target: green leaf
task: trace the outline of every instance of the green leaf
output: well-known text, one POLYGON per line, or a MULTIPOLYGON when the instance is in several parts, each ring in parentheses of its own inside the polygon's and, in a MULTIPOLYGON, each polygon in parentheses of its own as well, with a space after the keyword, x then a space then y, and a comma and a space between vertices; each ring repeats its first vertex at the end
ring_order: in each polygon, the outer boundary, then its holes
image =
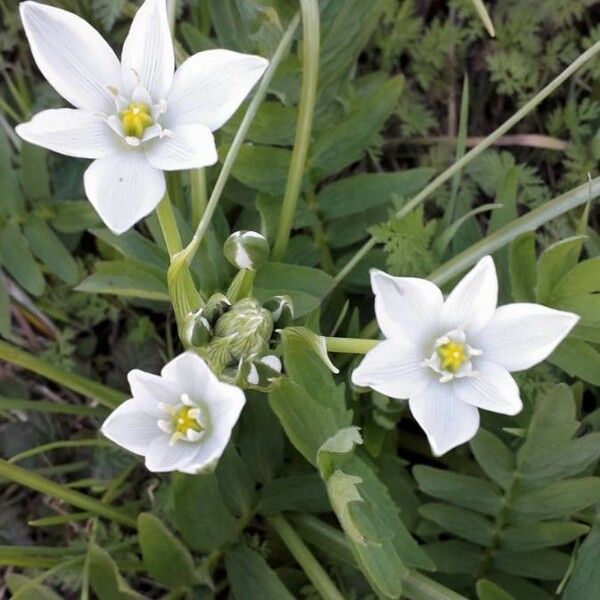
POLYGON ((87 200, 71 201, 64 200, 56 202, 52 204, 54 214, 51 220, 51 224, 54 229, 62 233, 78 233, 101 224, 100 218, 92 206, 87 200))
POLYGON ((576 560, 572 573, 562 596, 563 600, 575 600, 590 599, 595 597, 600 589, 600 570, 598 566, 600 563, 600 525, 596 524, 580 548, 576 560))
POLYGON ((323 300, 334 287, 334 282, 331 276, 320 270, 302 266, 270 262, 258 271, 255 282, 255 294, 259 300, 264 301, 276 295, 288 295, 292 298, 295 318, 301 318, 319 306, 323 300))
POLYGON ((23 575, 15 573, 8 573, 6 577, 6 583, 11 593, 11 598, 18 600, 61 600, 61 597, 51 589, 39 583, 32 583, 32 579, 23 575))
POLYGON ((8 222, 0 232, 0 260, 5 268, 16 281, 31 294, 35 296, 41 295, 44 289, 45 285, 44 279, 40 268, 33 257, 28 243, 15 223, 8 222))
POLYGON ((471 449, 477 461, 486 474, 494 481, 504 489, 508 488, 513 480, 514 472, 516 468, 516 462, 513 454, 498 437, 484 429, 479 429, 478 433, 470 442, 471 449))
POLYGON ((144 600, 144 596, 132 590, 120 574, 117 566, 111 557, 109 553, 92 543, 88 550, 90 579, 90 583, 99 600, 144 600))
POLYGON ((131 259, 126 260, 106 261, 98 261, 94 267, 94 273, 82 281, 75 289, 79 291, 97 294, 109 294, 150 300, 169 301, 165 272, 157 267, 131 259))
POLYGON ((315 352, 325 366, 333 373, 339 373, 339 371, 331 361, 327 352, 326 342, 324 338, 318 335, 308 328, 299 326, 287 327, 280 331, 280 335, 282 340, 283 346, 289 345, 291 341, 301 347, 303 346, 315 352))
POLYGON ((581 340, 572 338, 564 340, 548 359, 549 362, 559 367, 573 377, 578 377, 589 383, 598 386, 600 385, 600 353, 591 345, 581 340))
POLYGON ((446 540, 426 544, 422 547, 434 562, 438 572, 445 573, 474 573, 480 566, 481 557, 479 548, 469 543, 458 540, 446 540))
POLYGON ((236 538, 236 524, 235 520, 225 506, 220 492, 215 473, 191 476, 175 472, 172 477, 172 489, 174 506, 173 521, 179 532, 190 548, 199 553, 208 553, 213 550, 234 542, 236 538))
POLYGON ((590 506, 596 502, 600 501, 600 477, 584 477, 582 478, 555 482, 542 489, 525 493, 515 498, 511 505, 511 516, 520 522, 566 516, 590 506))
POLYGON ((507 527, 501 531, 500 538, 500 544, 503 549, 520 552, 567 544, 579 537, 586 534, 590 528, 580 523, 565 521, 557 521, 555 522, 541 522, 507 527))
POLYGON ((508 574, 537 579, 548 580, 558 580, 562 578, 567 569, 569 562, 569 555, 553 550, 539 550, 520 553, 508 552, 501 550, 497 550, 494 555, 493 564, 495 568, 508 574))
POLYGON ((34 255, 46 265, 49 270, 69 285, 74 285, 77 281, 79 277, 79 271, 77 263, 61 241, 44 220, 32 216, 24 225, 23 232, 34 255))
POLYGON ((47 151, 42 147, 23 142, 21 148, 21 180, 24 193, 29 200, 35 202, 50 198, 51 194, 50 184, 47 163, 47 151))
POLYGON ((484 514, 497 515, 501 505, 501 498, 494 485, 482 479, 467 475, 452 472, 427 466, 418 465, 413 468, 413 473, 421 490, 425 493, 436 498, 444 500, 461 507, 468 508, 484 514))
POLYGON ((517 600, 491 581, 484 579, 480 579, 476 585, 478 600, 517 600))
POLYGON ((340 179, 332 183, 319 192, 317 198, 320 214, 325 221, 335 220, 341 217, 355 215, 380 206, 390 206, 393 196, 410 197, 418 192, 429 182, 435 171, 429 168, 416 168, 393 173, 365 173, 340 179))
POLYGON ((579 263, 572 269, 557 283, 553 289, 553 303, 559 303, 565 299, 586 294, 596 293, 600 291, 600 257, 595 257, 579 263))
POLYGON ((293 600, 293 597, 276 574, 268 565, 261 555, 245 546, 239 545, 226 553, 225 558, 225 565, 229 582, 234 596, 238 600, 293 600))
POLYGON ((8 337, 10 333, 11 323, 10 302, 10 298, 6 288, 4 275, 0 272, 0 335, 4 337, 8 337))
POLYGON ((233 443, 230 443, 219 460, 215 473, 217 477, 220 489, 224 500, 231 513, 237 516, 250 514, 257 500, 254 482, 251 478, 246 465, 238 453, 233 443))
POLYGON ((485 547, 491 545, 494 533, 494 527, 491 521, 476 513, 441 503, 430 503, 422 505, 419 509, 421 515, 440 526, 446 531, 461 538, 485 547))
POLYGON ((189 586, 195 582, 194 565, 191 555, 185 547, 167 528, 157 517, 150 513, 141 513, 137 518, 139 542, 144 564, 150 576, 158 582, 168 587, 189 586))
POLYGON ((535 246, 535 232, 531 231, 522 234, 513 240, 510 247, 509 258, 509 271, 513 298, 515 302, 535 302, 536 298, 535 293, 537 282, 537 266, 535 246))
POLYGON ((324 513, 332 510, 324 483, 317 473, 307 473, 295 474, 268 482, 261 490, 258 512, 265 515, 274 514, 286 511, 294 511, 304 513, 324 513))
POLYGON ((114 234, 109 230, 104 228, 102 229, 92 229, 91 232, 94 236, 118 251, 125 258, 129 258, 153 265, 164 270, 168 267, 169 261, 167 253, 161 248, 143 236, 135 230, 131 230, 119 235, 114 234))

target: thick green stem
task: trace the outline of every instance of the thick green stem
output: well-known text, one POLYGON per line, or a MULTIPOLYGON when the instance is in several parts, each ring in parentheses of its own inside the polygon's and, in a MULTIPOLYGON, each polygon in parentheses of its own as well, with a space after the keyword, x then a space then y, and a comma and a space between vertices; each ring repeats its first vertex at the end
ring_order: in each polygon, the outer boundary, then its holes
POLYGON ((284 517, 280 515, 275 515, 267 518, 290 552, 298 562, 317 591, 321 595, 324 600, 344 600, 343 596, 337 588, 329 576, 302 540, 284 517))
POLYGON ((168 193, 165 193, 165 195, 157 207, 156 212, 158 218, 169 256, 171 257, 183 249, 180 235, 178 228, 176 219, 168 193))
POLYGON ((126 399, 124 394, 107 386, 53 365, 7 342, 0 341, 0 360, 4 360, 33 372, 46 378, 75 392, 88 397, 113 410, 126 399))
POLYGON ((134 529, 137 527, 136 519, 118 509, 109 506, 93 498, 64 486, 37 474, 0 459, 0 475, 13 482, 60 500, 84 510, 134 529))
MULTIPOLYGON (((562 84, 567 79, 600 51, 600 40, 582 54, 551 82, 539 92, 508 120, 450 167, 439 175, 408 202, 396 213, 396 218, 401 218, 410 212, 455 174, 489 147, 526 116, 562 84)), ((341 282, 377 243, 372 237, 356 253, 335 278, 336 283, 341 282)))
POLYGON ((299 15, 296 15, 290 24, 271 60, 270 64, 265 73, 238 129, 226 157, 219 175, 199 224, 191 240, 184 250, 172 257, 169 278, 175 277, 182 268, 191 262, 205 235, 224 189, 232 168, 250 126, 260 106, 266 95, 272 79, 277 68, 288 52, 299 24, 299 15))
POLYGON ((370 339, 348 338, 324 337, 326 343, 327 351, 337 353, 344 353, 365 354, 375 347, 379 341, 370 339))
POLYGON ((300 0, 303 26, 303 60, 302 69, 303 77, 295 139, 276 237, 273 249, 273 260, 278 261, 283 259, 287 248, 302 182, 310 140, 317 93, 320 41, 320 26, 319 9, 317 0, 300 0))
POLYGON ((198 168, 200 169, 195 169, 190 172, 191 190, 191 218, 193 229, 197 228, 203 214, 206 209, 208 198, 207 199, 206 173, 204 168, 198 168))

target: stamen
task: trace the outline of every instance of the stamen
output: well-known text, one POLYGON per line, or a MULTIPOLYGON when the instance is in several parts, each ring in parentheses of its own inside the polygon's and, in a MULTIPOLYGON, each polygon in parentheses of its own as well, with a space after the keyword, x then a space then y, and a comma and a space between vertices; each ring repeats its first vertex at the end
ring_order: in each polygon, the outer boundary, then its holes
POLYGON ((151 108, 147 104, 140 102, 130 102, 126 109, 122 110, 119 114, 126 139, 130 137, 140 139, 146 129, 154 123, 151 112, 151 108))

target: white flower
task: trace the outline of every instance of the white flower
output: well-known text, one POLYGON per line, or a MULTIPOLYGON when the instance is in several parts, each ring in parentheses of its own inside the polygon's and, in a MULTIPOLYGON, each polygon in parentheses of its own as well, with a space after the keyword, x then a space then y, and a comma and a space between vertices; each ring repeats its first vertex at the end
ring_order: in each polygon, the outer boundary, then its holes
POLYGON ((213 469, 229 441, 232 430, 238 419, 245 402, 244 393, 237 387, 219 381, 200 357, 187 351, 164 366, 160 376, 137 370, 130 371, 128 378, 133 397, 122 404, 111 413, 102 426, 102 433, 115 443, 136 454, 145 456, 145 464, 150 471, 162 472, 175 470, 191 474, 213 469))
POLYGON ((577 315, 548 308, 537 304, 517 303, 497 308, 498 282, 493 260, 488 256, 482 259, 457 285, 445 300, 437 286, 424 279, 395 277, 376 270, 371 271, 371 283, 375 296, 375 311, 380 328, 386 338, 367 354, 351 378, 355 385, 371 388, 385 395, 398 399, 408 399, 411 412, 426 433, 434 454, 440 455, 472 438, 479 427, 479 408, 510 415, 518 414, 522 407, 518 386, 509 372, 525 370, 544 360, 568 334, 579 319, 577 315))
POLYGON ((26 141, 66 155, 95 160, 85 172, 84 181, 86 195, 107 226, 116 233, 123 233, 155 208, 166 191, 163 171, 197 168, 213 164, 218 160, 212 132, 222 126, 234 113, 265 70, 268 61, 260 57, 218 49, 198 53, 186 60, 174 75, 174 51, 168 24, 165 0, 146 0, 135 16, 122 50, 121 62, 100 34, 81 18, 67 11, 30 1, 22 2, 19 7, 23 24, 37 66, 56 91, 75 107, 41 111, 30 122, 17 126, 17 133, 26 141))

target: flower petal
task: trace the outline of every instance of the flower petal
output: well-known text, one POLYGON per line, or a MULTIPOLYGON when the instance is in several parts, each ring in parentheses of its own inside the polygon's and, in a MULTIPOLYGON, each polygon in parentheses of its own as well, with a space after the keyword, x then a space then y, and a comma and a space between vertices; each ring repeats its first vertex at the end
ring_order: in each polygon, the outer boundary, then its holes
POLYGON ((95 160, 84 173, 84 187, 88 198, 106 225, 116 234, 123 233, 148 214, 158 205, 165 192, 165 181, 163 173, 150 165, 143 153, 135 150, 127 150, 95 160))
POLYGON ((181 386, 175 384, 157 375, 145 372, 138 369, 134 369, 128 373, 128 380, 134 400, 138 405, 139 409, 150 415, 156 419, 165 419, 165 413, 159 406, 159 404, 174 404, 179 402, 182 391, 181 386))
POLYGON ((170 171, 198 168, 215 164, 218 158, 213 135, 207 127, 201 124, 176 127, 172 130, 170 135, 154 140, 145 150, 147 158, 151 165, 158 169, 170 171))
POLYGON ((578 315, 531 303, 516 303, 498 307, 489 322, 473 340, 473 345, 482 350, 485 360, 497 363, 509 371, 520 371, 530 368, 547 358, 576 325, 579 319, 578 315))
POLYGON ((431 380, 431 370, 422 366, 423 357, 416 346, 409 341, 396 338, 392 340, 384 340, 366 354, 360 365, 352 372, 352 381, 356 386, 369 387, 387 396, 398 399, 405 399, 423 390, 431 380))
POLYGON ((160 437, 155 438, 145 454, 145 464, 149 471, 156 472, 164 472, 176 470, 187 465, 194 456, 197 449, 197 444, 179 441, 172 445, 169 444, 169 436, 163 433, 160 437))
POLYGON ((133 73, 139 84, 147 90, 155 101, 166 98, 173 77, 174 65, 174 51, 169 27, 165 0, 145 0, 135 15, 128 35, 124 43, 122 54, 122 63, 124 71, 124 78, 131 82, 131 73, 133 73))
POLYGON ((375 295, 375 312, 380 329, 387 338, 402 338, 412 340, 421 350, 431 342, 431 337, 438 334, 439 315, 443 305, 443 297, 441 291, 432 283, 423 279, 414 278, 394 277, 373 268, 370 273, 371 277, 371 285, 375 295))
POLYGON ((134 453, 144 455, 157 436, 163 435, 157 424, 157 420, 139 409, 138 403, 131 399, 118 406, 108 417, 102 425, 101 432, 109 439, 120 446, 134 453))
POLYGON ((463 278, 455 287, 446 300, 443 307, 441 320, 446 330, 463 329, 470 333, 478 332, 491 318, 497 305, 498 289, 498 282, 494 262, 490 256, 485 256, 463 278))
POLYGON ((209 127, 212 132, 221 127, 236 111, 268 66, 268 61, 261 57, 239 53, 227 50, 216 49, 200 52, 187 59, 176 72, 167 100, 167 126, 172 128, 178 125, 201 123, 209 127))
POLYGON ((413 416, 426 433, 433 452, 436 456, 440 456, 455 447, 471 439, 477 432, 479 425, 479 414, 477 408, 462 401, 457 398, 451 385, 433 382, 419 394, 410 398, 409 406, 413 416))
POLYGON ((522 403, 516 382, 506 369, 494 363, 483 360, 477 360, 475 367, 476 375, 472 377, 457 378, 453 382, 457 398, 473 406, 501 414, 514 415, 519 413, 522 409, 522 403))
POLYGON ((120 88, 121 84, 120 63, 111 48, 96 30, 81 18, 67 11, 35 2, 27 1, 20 3, 19 8, 22 21, 36 63, 41 72, 58 93, 74 106, 108 113, 114 109, 114 99, 108 87, 120 88))
POLYGON ((219 459, 223 453, 229 441, 231 434, 231 429, 224 435, 216 435, 213 433, 205 442, 201 442, 197 448, 189 463, 178 467, 179 471, 190 474, 195 474, 210 471, 215 467, 219 459))
POLYGON ((173 359, 162 368, 161 373, 161 377, 168 381, 178 385, 183 386, 192 399, 205 400, 210 385, 218 380, 204 360, 194 353, 189 351, 181 354, 173 359))
POLYGON ((15 130, 21 138, 28 142, 68 156, 93 159, 102 157, 116 150, 117 146, 114 134, 110 127, 101 116, 94 112, 78 109, 66 109, 58 109, 44 110, 34 116, 29 122, 18 125, 15 130))

